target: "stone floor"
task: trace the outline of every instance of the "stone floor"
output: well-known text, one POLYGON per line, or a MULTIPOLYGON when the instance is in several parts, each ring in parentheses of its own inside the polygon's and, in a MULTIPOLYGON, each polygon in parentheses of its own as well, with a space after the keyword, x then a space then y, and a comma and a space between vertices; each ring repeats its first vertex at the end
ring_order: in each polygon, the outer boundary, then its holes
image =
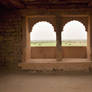
POLYGON ((23 72, 21 73, 1 73, 0 76, 0 92, 92 92, 92 74, 86 73, 85 74, 79 73, 75 74, 77 73, 65 73, 67 74, 63 73, 64 74, 60 73, 51 73, 47 74, 47 73, 42 74, 40 73, 36 74, 38 73, 23 72))

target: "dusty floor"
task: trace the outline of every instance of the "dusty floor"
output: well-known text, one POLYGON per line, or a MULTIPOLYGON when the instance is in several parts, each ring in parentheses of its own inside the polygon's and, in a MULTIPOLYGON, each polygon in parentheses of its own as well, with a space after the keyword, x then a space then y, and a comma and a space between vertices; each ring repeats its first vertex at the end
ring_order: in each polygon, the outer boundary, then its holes
POLYGON ((56 73, 52 74, 33 74, 29 72, 25 73, 23 72, 21 73, 8 73, 2 74, 1 72, 0 77, 0 92, 92 92, 92 74, 87 73, 85 74, 73 74, 75 73, 69 74, 54 74, 56 73))

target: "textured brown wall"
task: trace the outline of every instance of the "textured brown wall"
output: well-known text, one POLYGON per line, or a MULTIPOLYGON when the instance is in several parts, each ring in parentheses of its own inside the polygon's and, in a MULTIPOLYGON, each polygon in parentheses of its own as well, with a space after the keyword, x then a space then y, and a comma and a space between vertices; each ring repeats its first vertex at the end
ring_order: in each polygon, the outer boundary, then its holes
POLYGON ((5 13, 5 11, 0 17, 0 65, 4 66, 8 68, 16 68, 17 63, 20 62, 21 62, 22 50, 22 43, 21 45, 22 39, 22 27, 21 29, 22 25, 21 27, 22 22, 22 18, 15 12, 8 11, 8 12, 5 13))
MULTIPOLYGON (((31 50, 31 58, 56 58, 56 48, 54 47, 32 47, 31 50)), ((63 48, 62 52, 63 50, 63 58, 86 58, 87 56, 87 54, 86 47, 63 47, 62 50, 63 48)))

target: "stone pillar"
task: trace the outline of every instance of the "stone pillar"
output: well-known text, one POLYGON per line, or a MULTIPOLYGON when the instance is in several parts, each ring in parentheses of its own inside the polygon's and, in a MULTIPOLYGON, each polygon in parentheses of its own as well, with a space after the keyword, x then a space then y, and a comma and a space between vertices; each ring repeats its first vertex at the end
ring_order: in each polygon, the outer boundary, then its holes
POLYGON ((30 48, 31 50, 30 45, 30 33, 28 27, 28 18, 24 17, 23 26, 22 25, 23 31, 22 35, 23 34, 22 36, 23 40, 23 44, 22 42, 23 46, 23 60, 24 62, 28 62, 28 61, 30 58, 30 48))
POLYGON ((57 61, 61 61, 62 60, 62 56, 61 52, 62 54, 61 49, 61 29, 62 31, 61 27, 62 25, 61 24, 61 20, 60 22, 61 17, 60 16, 56 16, 56 59, 57 61))
POLYGON ((87 55, 88 59, 92 61, 92 14, 90 14, 88 21, 88 26, 87 39, 88 37, 87 42, 88 46, 87 47, 87 55))

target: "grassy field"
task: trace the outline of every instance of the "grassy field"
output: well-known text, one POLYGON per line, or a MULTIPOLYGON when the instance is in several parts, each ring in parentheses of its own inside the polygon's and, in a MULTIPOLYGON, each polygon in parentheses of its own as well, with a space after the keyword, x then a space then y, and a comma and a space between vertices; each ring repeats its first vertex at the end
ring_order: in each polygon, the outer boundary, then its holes
MULTIPOLYGON (((31 46, 33 47, 37 47, 48 46, 56 46, 56 42, 52 41, 44 41, 46 42, 42 41, 38 41, 40 42, 35 41, 33 42, 31 42, 31 46)), ((82 41, 64 41, 62 42, 62 46, 87 46, 87 42, 84 40, 82 41)))

